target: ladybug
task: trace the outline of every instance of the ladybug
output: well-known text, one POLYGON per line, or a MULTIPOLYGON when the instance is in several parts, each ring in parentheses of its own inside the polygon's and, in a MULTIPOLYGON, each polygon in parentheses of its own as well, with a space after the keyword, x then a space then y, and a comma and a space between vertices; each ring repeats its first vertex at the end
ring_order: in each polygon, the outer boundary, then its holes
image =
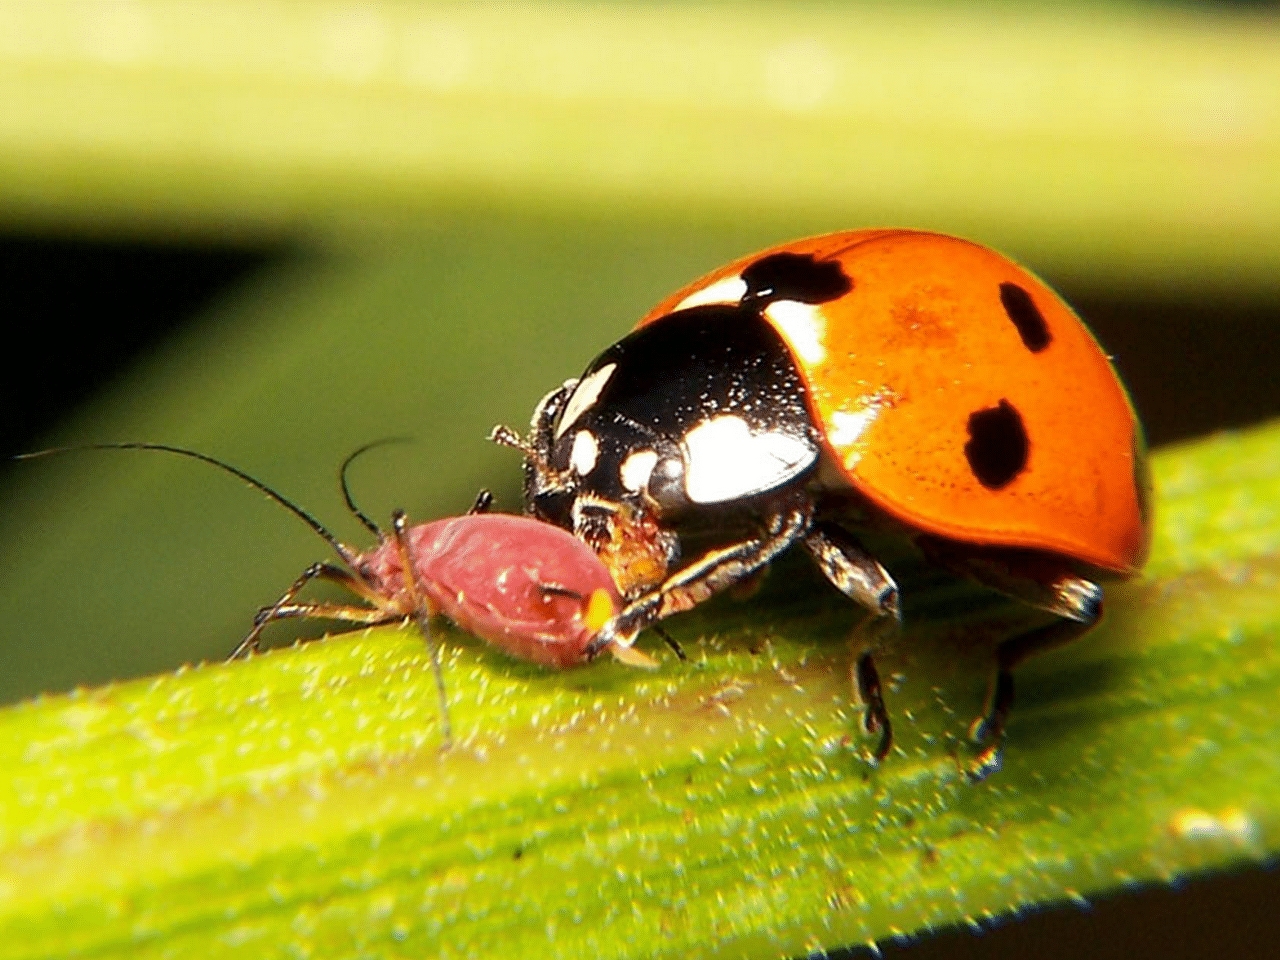
POLYGON ((911 543, 932 562, 1057 618, 1000 643, 988 706, 970 731, 982 747, 969 771, 977 779, 997 770, 1013 693, 1012 670, 1032 653, 1076 639, 1098 622, 1102 612, 1101 580, 1131 578, 1144 564, 1151 537, 1151 486, 1141 425, 1105 353, 1073 311, 1042 281, 1001 254, 963 239, 915 230, 878 229, 835 233, 778 246, 730 263, 671 295, 642 318, 636 328, 537 404, 527 440, 500 426, 491 439, 524 452, 526 512, 571 530, 597 551, 628 603, 598 634, 594 643, 628 642, 640 630, 759 573, 784 550, 799 543, 836 587, 870 614, 853 671, 868 733, 880 733, 873 760, 887 757, 893 737, 873 658, 878 639, 901 624, 899 586, 859 535, 888 529, 911 543), (717 541, 690 561, 681 560, 683 543, 709 534, 717 541))

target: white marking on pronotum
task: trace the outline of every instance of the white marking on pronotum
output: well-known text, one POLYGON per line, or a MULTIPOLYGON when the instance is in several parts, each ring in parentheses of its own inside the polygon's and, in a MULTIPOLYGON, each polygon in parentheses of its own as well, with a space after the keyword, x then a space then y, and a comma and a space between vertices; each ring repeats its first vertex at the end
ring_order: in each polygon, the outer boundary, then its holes
POLYGON ((722 415, 700 424, 686 434, 683 443, 687 467, 685 485, 690 501, 697 503, 721 503, 773 489, 800 474, 813 463, 817 451, 801 438, 788 434, 772 432, 752 435, 746 421, 731 415, 722 415))
POLYGON ((675 309, 677 311, 699 306, 717 304, 738 304, 747 293, 747 283, 739 276, 729 276, 713 283, 692 293, 680 302, 675 309))
POLYGON ((585 476, 593 470, 596 464, 599 452, 597 440, 589 431, 583 430, 575 434, 570 457, 570 466, 579 476, 585 476))
POLYGON ((823 363, 827 357, 825 347, 826 320, 818 306, 791 300, 778 300, 769 304, 764 311, 766 317, 783 335, 796 354, 809 365, 823 363))
POLYGON ((565 407, 553 438, 557 440, 567 432, 572 426, 596 401, 617 367, 617 363, 609 363, 582 379, 577 386, 565 407))
POLYGON ((650 450, 642 450, 630 454, 623 462, 620 469, 620 478, 624 488, 634 493, 640 492, 646 486, 658 460, 657 452, 650 450))

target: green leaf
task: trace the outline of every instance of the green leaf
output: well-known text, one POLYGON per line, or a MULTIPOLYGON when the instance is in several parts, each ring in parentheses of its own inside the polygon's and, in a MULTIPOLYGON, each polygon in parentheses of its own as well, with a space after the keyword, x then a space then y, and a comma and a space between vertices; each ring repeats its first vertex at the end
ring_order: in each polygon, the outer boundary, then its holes
POLYGON ((608 663, 556 674, 512 664, 464 636, 446 635, 446 671, 458 744, 442 753, 424 646, 410 630, 351 634, 266 656, 24 703, 0 713, 0 764, 9 773, 0 802, 0 956, 408 956, 548 953, 601 957, 786 956, 986 917, 1274 856, 1280 831, 1277 609, 1280 532, 1280 424, 1162 451, 1153 459, 1159 495, 1156 548, 1145 578, 1110 590, 1107 621, 1087 638, 1021 669, 1005 770, 977 786, 962 777, 965 725, 982 703, 986 656, 1001 618, 937 592, 915 609, 902 641, 880 661, 899 738, 896 753, 877 770, 865 764, 848 683, 848 607, 791 569, 748 603, 722 601, 672 622, 693 660, 644 675, 608 663))

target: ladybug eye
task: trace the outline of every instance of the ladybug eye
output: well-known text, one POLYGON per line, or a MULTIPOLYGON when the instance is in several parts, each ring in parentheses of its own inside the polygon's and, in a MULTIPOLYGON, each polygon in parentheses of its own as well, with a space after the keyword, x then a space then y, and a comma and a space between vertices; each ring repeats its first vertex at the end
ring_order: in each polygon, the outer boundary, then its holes
POLYGON ((682 456, 673 455, 656 462, 648 478, 647 490, 649 495, 664 511, 673 512, 689 506, 689 500, 685 487, 685 466, 682 456))

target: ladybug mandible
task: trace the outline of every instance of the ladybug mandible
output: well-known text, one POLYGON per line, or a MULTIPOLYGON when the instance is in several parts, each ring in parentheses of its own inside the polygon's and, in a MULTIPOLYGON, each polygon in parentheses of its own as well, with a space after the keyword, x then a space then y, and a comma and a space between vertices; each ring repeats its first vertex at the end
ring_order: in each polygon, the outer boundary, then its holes
POLYGON ((970 770, 975 778, 996 770, 1013 694, 1012 669, 1032 653, 1076 639, 1099 620, 1103 606, 1099 579, 1132 577, 1144 563, 1150 540, 1150 484, 1141 425, 1106 355, 1072 310, 1039 279, 998 253, 964 240, 927 232, 887 229, 835 233, 775 247, 724 266, 665 299, 575 379, 548 393, 535 409, 528 440, 501 426, 492 438, 525 454, 525 502, 528 513, 574 531, 604 559, 629 604, 596 637, 600 645, 624 638, 760 571, 788 547, 801 543, 835 586, 874 616, 853 670, 868 732, 881 731, 874 758, 884 759, 893 741, 872 655, 874 637, 900 623, 899 589, 888 571, 858 541, 860 526, 896 529, 947 569, 1060 618, 1001 643, 988 706, 971 731, 985 745, 970 770), (687 564, 680 561, 680 536, 689 529, 732 531, 731 539, 687 564))

